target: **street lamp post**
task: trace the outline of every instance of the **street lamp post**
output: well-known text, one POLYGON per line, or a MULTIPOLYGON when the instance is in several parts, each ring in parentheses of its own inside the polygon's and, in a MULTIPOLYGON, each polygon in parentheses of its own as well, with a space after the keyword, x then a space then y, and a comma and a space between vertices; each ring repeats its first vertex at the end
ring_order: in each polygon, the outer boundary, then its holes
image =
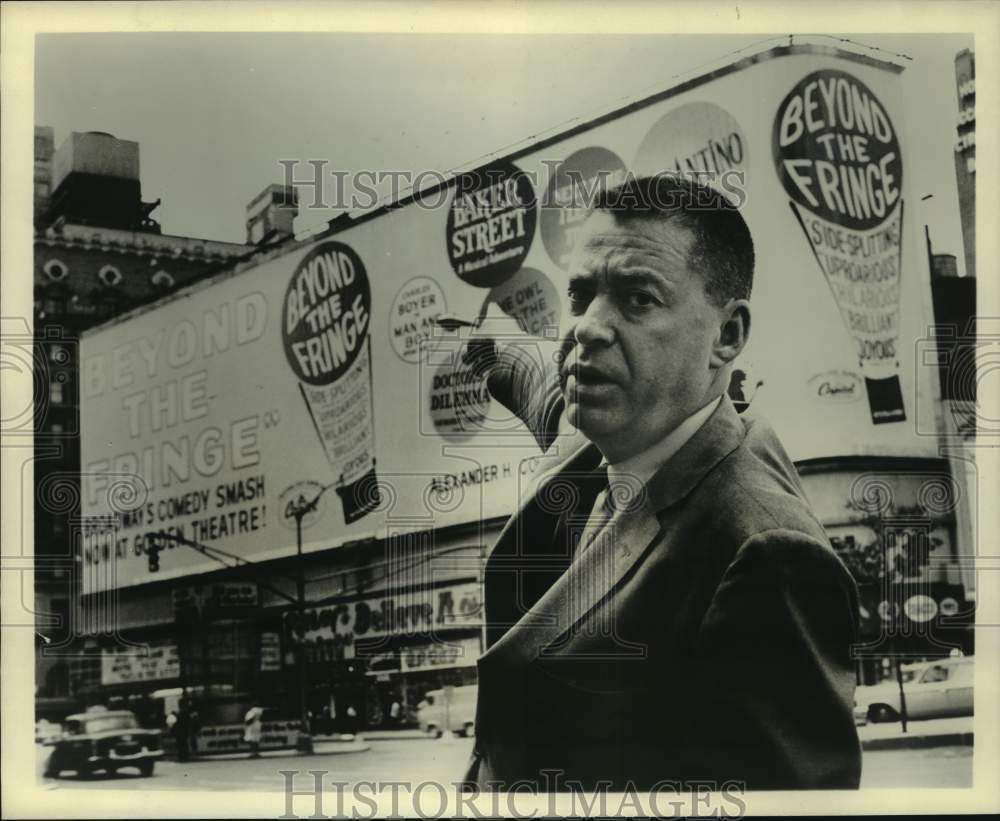
MULTIPOLYGON (((295 649, 299 694, 301 730, 298 737, 297 747, 300 752, 307 753, 313 753, 313 747, 308 707, 308 680, 307 663, 304 644, 298 641, 295 649)), ((296 567, 296 608, 299 618, 303 616, 305 609, 305 584, 304 569, 302 559, 302 519, 305 514, 304 508, 292 513, 295 517, 297 554, 296 567)))
MULTIPOLYGON (((285 509, 285 515, 293 517, 295 521, 296 543, 296 612, 300 619, 304 614, 306 603, 304 567, 303 563, 302 540, 303 519, 310 513, 316 510, 319 500, 325 492, 337 483, 322 486, 308 502, 301 496, 297 499, 290 499, 285 509)), ((299 734, 297 748, 301 753, 313 753, 313 745, 308 706, 309 685, 308 676, 308 667, 304 645, 301 641, 296 644, 295 652, 298 682, 301 730, 299 734)))

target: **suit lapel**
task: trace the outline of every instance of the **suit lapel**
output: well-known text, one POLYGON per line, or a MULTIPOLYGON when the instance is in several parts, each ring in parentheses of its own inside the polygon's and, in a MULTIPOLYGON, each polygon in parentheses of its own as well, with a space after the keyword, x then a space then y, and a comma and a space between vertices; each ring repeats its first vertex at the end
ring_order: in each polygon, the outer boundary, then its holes
MULTIPOLYGON (((628 510, 617 514, 586 551, 574 561, 537 602, 484 653, 482 662, 505 665, 514 661, 531 662, 580 621, 614 589, 658 540, 661 513, 684 499, 711 470, 742 443, 745 434, 743 426, 728 397, 724 395, 719 406, 702 427, 648 482, 643 496, 628 510)), ((501 534, 494 556, 510 556, 511 561, 516 560, 518 539, 522 546, 551 535, 552 528, 532 532, 532 522, 537 522, 538 495, 545 486, 577 470, 595 467, 600 455, 592 445, 577 451, 564 466, 544 479, 501 534)))
POLYGON ((555 539, 564 523, 566 504, 572 491, 572 475, 591 470, 600 462, 601 454, 591 443, 585 441, 539 478, 534 487, 523 495, 517 512, 510 518, 500 534, 487 562, 486 581, 487 644, 492 647, 524 614, 524 607, 530 608, 542 594, 540 585, 550 586, 569 564, 569 557, 555 539))

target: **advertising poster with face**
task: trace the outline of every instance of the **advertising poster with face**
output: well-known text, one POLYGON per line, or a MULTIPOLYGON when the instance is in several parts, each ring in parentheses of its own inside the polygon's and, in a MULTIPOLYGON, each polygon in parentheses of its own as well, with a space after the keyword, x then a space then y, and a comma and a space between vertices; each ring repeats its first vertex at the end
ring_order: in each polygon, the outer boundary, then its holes
POLYGON ((541 211, 540 230, 543 243, 550 258, 563 270, 567 270, 577 234, 590 211, 590 207, 600 192, 612 189, 624 181, 627 171, 625 164, 617 154, 603 147, 592 146, 574 152, 556 166, 546 189, 541 211))
POLYGON ((780 105, 774 124, 773 149, 775 163, 792 208, 857 349, 857 364, 863 373, 873 425, 904 421, 906 416, 898 372, 899 312, 902 235, 902 159, 897 135, 883 104, 863 82, 845 71, 827 69, 811 73, 798 82, 780 105))

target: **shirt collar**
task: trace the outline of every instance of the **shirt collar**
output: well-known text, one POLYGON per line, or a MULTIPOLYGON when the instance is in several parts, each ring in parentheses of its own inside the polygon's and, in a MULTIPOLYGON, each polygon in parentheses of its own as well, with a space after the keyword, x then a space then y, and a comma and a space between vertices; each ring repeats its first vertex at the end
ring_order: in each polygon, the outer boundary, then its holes
POLYGON ((721 394, 685 419, 661 440, 645 450, 630 458, 616 464, 607 464, 609 480, 631 482, 637 480, 644 485, 668 460, 684 446, 704 424, 716 409, 722 398, 721 394))

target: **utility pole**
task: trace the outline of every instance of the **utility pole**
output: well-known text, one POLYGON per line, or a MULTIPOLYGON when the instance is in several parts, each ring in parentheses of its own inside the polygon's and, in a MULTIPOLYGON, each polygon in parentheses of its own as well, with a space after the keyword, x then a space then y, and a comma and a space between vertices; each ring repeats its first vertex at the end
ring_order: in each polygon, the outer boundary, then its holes
MULTIPOLYGON (((295 651, 299 692, 301 730, 298 737, 297 750, 304 753, 313 753, 313 747, 308 706, 309 685, 308 680, 307 662, 304 643, 300 641, 296 643, 295 651)), ((297 560, 296 564, 297 614, 301 620, 305 609, 305 581, 302 557, 302 521, 306 508, 296 508, 294 513, 296 529, 297 560)), ((313 508, 319 497, 313 500, 313 508)))
MULTIPOLYGON (((302 547, 303 518, 317 509, 318 502, 325 492, 338 483, 321 486, 308 502, 301 494, 296 498, 290 498, 285 506, 284 515, 294 518, 296 537, 296 614, 301 619, 305 611, 306 604, 305 581, 302 547)), ((298 682, 301 730, 297 747, 300 753, 313 753, 313 746, 308 705, 309 695, 308 664, 304 643, 300 641, 296 643, 295 652, 298 682)))

